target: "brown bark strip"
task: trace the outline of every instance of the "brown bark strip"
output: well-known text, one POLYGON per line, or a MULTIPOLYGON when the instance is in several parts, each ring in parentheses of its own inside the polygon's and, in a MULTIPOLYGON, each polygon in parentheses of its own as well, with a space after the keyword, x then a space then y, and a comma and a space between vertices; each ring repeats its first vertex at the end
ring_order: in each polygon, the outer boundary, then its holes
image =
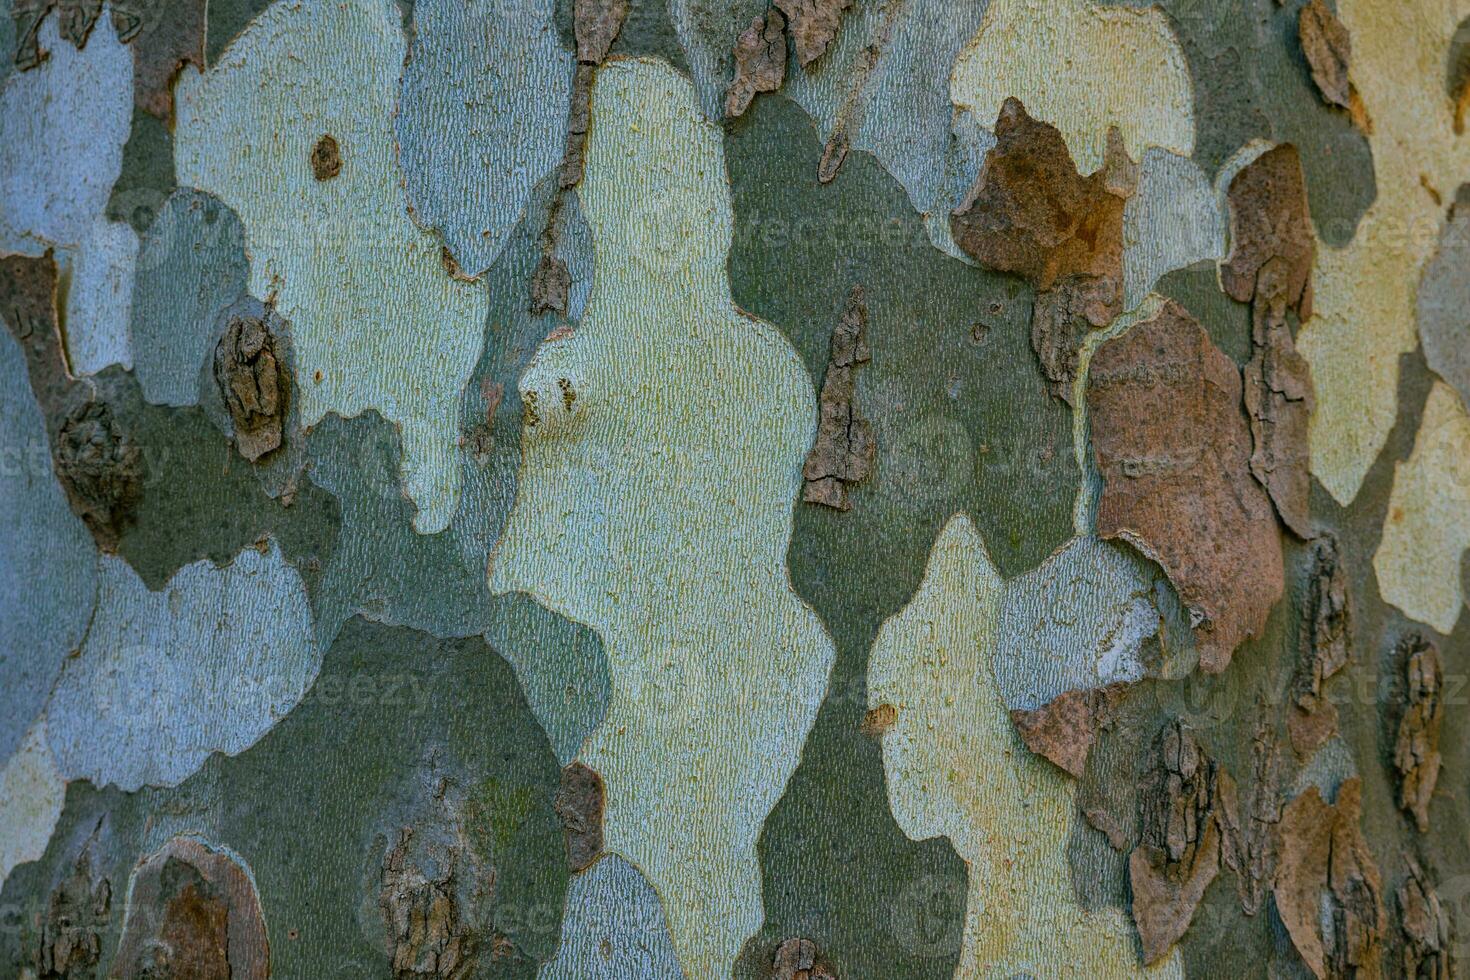
POLYGON ((785 17, 789 24, 799 64, 806 69, 824 53, 837 34, 842 14, 851 4, 853 0, 775 0, 775 5, 785 17))
POLYGON ((111 5, 113 25, 120 41, 130 45, 134 64, 134 100, 137 107, 172 125, 174 110, 172 87, 178 73, 187 62, 203 70, 205 65, 206 0, 127 0, 111 5))
POLYGON ((435 855, 438 870, 429 876, 410 853, 414 830, 406 826, 400 830, 395 845, 385 854, 380 878, 379 905, 387 930, 393 980, 458 980, 473 974, 479 945, 478 936, 466 920, 465 911, 460 907, 458 881, 460 853, 452 848, 440 848, 435 855))
POLYGON ((277 357, 276 340, 265 320, 250 316, 232 316, 214 351, 214 378, 233 423, 236 448, 245 459, 253 462, 280 446, 289 388, 284 366, 277 357))
POLYGON ((803 466, 804 501, 844 511, 849 510, 848 488, 870 475, 877 448, 870 424, 858 416, 855 406, 855 372, 858 365, 868 362, 871 356, 865 337, 867 314, 863 289, 854 287, 848 306, 832 334, 828 364, 819 401, 819 423, 813 446, 803 466))
POLYGON ((1288 732, 1297 755, 1306 759, 1337 731, 1337 709, 1323 694, 1323 684, 1346 664, 1350 656, 1351 607, 1347 571, 1342 562, 1335 537, 1324 535, 1311 542, 1312 566, 1305 587, 1299 645, 1301 657, 1293 683, 1293 702, 1288 715, 1288 732))
POLYGON ((1348 111, 1355 125, 1365 132, 1371 133, 1372 127, 1361 98, 1350 79, 1349 70, 1352 59, 1350 35, 1346 27, 1322 0, 1311 0, 1301 8, 1298 23, 1298 31, 1301 48, 1310 68, 1312 77, 1324 101, 1348 111))
POLYGON ((1295 310, 1301 319, 1311 316, 1311 278, 1316 246, 1309 215, 1304 177, 1297 148, 1285 143, 1262 154, 1233 177, 1228 191, 1232 251, 1221 271, 1222 284, 1232 299, 1253 304, 1253 356, 1245 370, 1245 397, 1253 435, 1252 471, 1266 488, 1283 522, 1300 538, 1311 537, 1308 426, 1315 398, 1308 362, 1296 351, 1287 318, 1287 310, 1295 310))
POLYGON ((1158 962, 1188 929, 1199 901, 1220 870, 1221 830, 1216 811, 1219 804, 1219 780, 1225 775, 1204 753, 1187 727, 1173 720, 1160 731, 1155 743, 1156 765, 1144 785, 1140 797, 1141 838, 1128 860, 1133 899, 1133 916, 1139 932, 1146 965, 1158 962))
POLYGON ((1219 812, 1223 833, 1221 863, 1235 873, 1238 896, 1244 913, 1253 916, 1259 912, 1275 876, 1279 847, 1279 827, 1282 809, 1281 793, 1283 773, 1275 734, 1270 724, 1262 720, 1253 737, 1251 774, 1243 790, 1223 772, 1220 781, 1222 806, 1219 812))
POLYGON ((1404 661, 1405 677, 1404 711, 1399 723, 1393 759, 1400 777, 1399 805, 1414 817, 1418 832, 1427 832, 1429 828, 1429 806, 1437 781, 1442 761, 1438 746, 1444 710, 1441 660, 1436 646, 1418 634, 1412 634, 1399 643, 1399 656, 1404 661))
POLYGON ((1442 907, 1433 884, 1414 858, 1406 855, 1408 873, 1396 893, 1404 942, 1402 950, 1402 967, 1400 976, 1414 980, 1449 980, 1451 973, 1449 951, 1450 942, 1449 919, 1442 907))
POLYGON ((757 93, 778 91, 784 80, 786 63, 786 21, 780 10, 772 8, 762 17, 756 17, 747 29, 738 36, 734 51, 736 72, 726 96, 725 109, 726 118, 736 118, 744 113, 757 93))
POLYGON ((1153 318, 1100 345, 1092 360, 1087 388, 1093 444, 1104 485, 1097 516, 1098 533, 1105 538, 1126 540, 1162 566, 1191 610, 1201 669, 1214 674, 1226 669, 1237 645, 1248 636, 1259 634, 1272 607, 1285 591, 1281 545, 1269 499, 1249 471, 1249 432, 1241 407, 1241 380, 1234 364, 1180 305, 1170 300, 1153 318))
POLYGON ((554 808, 563 825, 570 868, 573 873, 581 872, 591 866, 603 852, 604 787, 602 778, 596 771, 579 762, 575 762, 562 769, 561 784, 555 799, 554 808))
POLYGON ((1010 717, 1023 742, 1030 751, 1047 759, 1075 778, 1082 778, 1090 752, 1099 731, 1106 723, 1114 705, 1127 689, 1126 684, 1114 684, 1103 688, 1067 691, 1042 707, 1030 711, 1015 709, 1010 712, 1010 717))
POLYGON ((1082 337, 1093 328, 1104 326, 1122 311, 1123 208, 1136 187, 1137 173, 1116 130, 1110 131, 1104 168, 1085 177, 1078 173, 1062 135, 1054 126, 1031 118, 1020 101, 1010 97, 1003 105, 995 126, 997 142, 986 157, 974 187, 950 220, 957 246, 985 267, 1023 276, 1037 288, 1031 338, 1053 393, 1069 401, 1082 337))
POLYGON ((1342 783, 1334 806, 1327 805, 1314 785, 1297 797, 1284 809, 1281 824, 1281 856, 1274 888, 1275 903, 1296 949, 1316 977, 1376 978, 1382 976, 1381 946, 1385 925, 1381 877, 1359 826, 1361 783, 1356 776, 1342 783), (1324 920, 1331 922, 1330 930, 1323 932, 1324 920))

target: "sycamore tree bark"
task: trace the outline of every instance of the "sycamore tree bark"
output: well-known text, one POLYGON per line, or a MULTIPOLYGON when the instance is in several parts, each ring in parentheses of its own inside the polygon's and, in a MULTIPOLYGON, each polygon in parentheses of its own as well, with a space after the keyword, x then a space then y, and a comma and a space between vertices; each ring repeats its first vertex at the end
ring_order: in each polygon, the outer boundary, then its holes
POLYGON ((1470 541, 1470 137, 1470 0, 341 0, 9 0, 0 40, 0 976, 32 978, 647 978, 1452 977, 1470 939, 1470 747, 1463 556, 1470 541))

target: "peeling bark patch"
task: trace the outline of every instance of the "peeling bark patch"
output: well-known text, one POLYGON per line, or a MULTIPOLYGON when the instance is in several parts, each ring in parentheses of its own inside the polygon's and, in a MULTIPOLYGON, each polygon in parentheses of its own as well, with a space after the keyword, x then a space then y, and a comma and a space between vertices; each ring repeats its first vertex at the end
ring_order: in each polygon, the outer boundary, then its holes
POLYGON ((1078 172, 1062 135, 1053 125, 1033 119, 1019 100, 1007 98, 995 124, 996 145, 987 156, 968 198, 951 215, 951 230, 959 248, 986 267, 1023 276, 1038 288, 1032 326, 1032 342, 1055 394, 1068 399, 1082 337, 1089 329, 1104 326, 1121 312, 1123 276, 1123 224, 1125 203, 1136 187, 1137 173, 1115 129, 1110 134, 1104 167, 1085 178, 1078 172))
POLYGON ((583 64, 599 64, 605 59, 627 16, 629 5, 628 0, 575 0, 574 11, 574 28, 578 61, 583 64))
POLYGON ((1298 24, 1301 47, 1310 67, 1313 80, 1325 102, 1352 111, 1356 122, 1361 116, 1362 109, 1361 100, 1349 78, 1349 67, 1351 60, 1351 40, 1347 29, 1332 10, 1321 0, 1311 0, 1301 8, 1298 24))
POLYGON ((325 181, 337 177, 342 167, 339 144, 331 134, 324 134, 314 144, 310 157, 311 169, 316 180, 325 181))
POLYGON ((1228 778, 1204 753, 1188 728, 1174 720, 1161 729, 1155 745, 1157 762, 1143 786, 1140 798, 1141 838, 1128 860, 1133 897, 1133 914, 1142 943, 1145 963, 1155 964, 1187 930, 1203 894, 1219 872, 1222 828, 1216 816, 1221 780, 1228 778))
POLYGON ((1440 771, 1439 735, 1444 712, 1442 667, 1437 647, 1416 633, 1401 640, 1398 653, 1404 664, 1405 673, 1404 710, 1398 726, 1394 757, 1400 780, 1398 799, 1400 806, 1414 817, 1419 833, 1429 830, 1429 806, 1440 771))
POLYGON ((1011 709, 1010 716, 1020 737, 1030 751, 1046 758, 1075 778, 1082 778, 1090 751, 1113 703, 1127 688, 1119 684, 1100 689, 1068 691, 1036 710, 1011 709))
MULTIPOLYGON (((460 912, 458 894, 459 851, 447 848, 439 857, 436 870, 424 870, 411 850, 415 831, 405 826, 384 858, 378 902, 386 925, 394 980, 461 980, 473 974, 479 942, 460 912)), ((494 874, 489 875, 489 887, 494 888, 494 874)))
POLYGON ((784 81, 786 61, 786 20, 780 10, 771 7, 763 17, 756 17, 747 29, 738 36, 734 50, 735 76, 726 95, 725 114, 728 119, 743 115, 756 93, 777 91, 784 81))
POLYGON ((1231 253, 1220 273, 1225 292, 1237 301, 1253 303, 1253 356, 1245 369, 1245 398, 1253 436, 1252 471, 1267 490, 1283 522, 1301 538, 1310 538, 1310 456, 1309 423, 1316 399, 1308 361, 1296 350, 1286 315, 1293 309, 1303 321, 1311 315, 1311 277, 1316 247, 1309 215, 1304 175, 1296 148, 1286 143, 1265 152, 1242 169, 1229 185, 1231 253))
POLYGON ((39 34, 41 26, 53 9, 57 11, 60 37, 79 49, 83 48, 102 11, 103 0, 21 0, 12 6, 16 40, 15 67, 22 71, 37 67, 48 57, 48 53, 40 47, 39 34))
POLYGON ((1180 305, 1169 300, 1153 318, 1100 345, 1091 362, 1087 390, 1094 450, 1104 486, 1097 513, 1098 533, 1105 538, 1122 538, 1162 565, 1192 613, 1201 669, 1211 673, 1224 671, 1241 639, 1262 632, 1268 613, 1285 590, 1281 545, 1269 499, 1249 471, 1249 432, 1241 410, 1241 374, 1180 305))
POLYGON ((1308 362, 1296 349, 1286 318, 1286 302, 1280 287, 1287 271, 1283 260, 1274 257, 1260 270, 1253 312, 1253 357, 1244 369, 1244 390, 1253 443, 1250 470, 1266 489, 1283 523, 1301 539, 1311 537, 1310 500, 1311 487, 1309 424, 1316 398, 1308 362))
POLYGON ((555 810, 562 824, 566 842, 569 865, 572 872, 581 872, 591 866, 603 851, 604 786, 601 776, 594 770, 578 761, 562 769, 561 784, 555 800, 555 810))
POLYGON ((1410 856, 1407 860, 1408 874, 1398 888, 1396 895, 1403 935, 1402 966, 1400 976, 1417 980, 1449 980, 1451 973, 1449 952, 1450 942, 1450 924, 1433 884, 1418 863, 1410 856))
POLYGON ((790 938, 779 944, 775 950, 772 966, 772 980, 834 980, 834 974, 818 960, 816 945, 811 940, 803 938, 790 938))
POLYGON ((140 447, 122 430, 106 402, 89 402, 78 406, 70 413, 59 431, 55 454, 56 470, 73 509, 82 519, 103 551, 114 552, 124 530, 132 523, 146 474, 146 464, 140 447))
POLYGON ((847 308, 832 333, 828 365, 819 401, 819 421, 815 441, 803 467, 804 501, 844 511, 849 510, 848 487, 866 478, 871 471, 876 452, 876 445, 870 424, 858 416, 854 402, 857 367, 872 359, 866 339, 867 311, 862 287, 854 287, 847 308))
POLYGON ((775 0, 775 5, 790 23, 790 30, 799 63, 804 70, 823 55, 836 36, 843 12, 851 5, 852 0, 775 0))
POLYGON ((1293 683, 1292 706, 1287 719, 1290 739, 1298 756, 1305 759, 1337 731, 1337 709, 1323 694, 1323 684, 1347 663, 1350 653, 1352 611, 1347 570, 1342 561, 1335 538, 1325 535, 1311 542, 1311 566, 1305 586, 1300 634, 1300 660, 1293 683))
POLYGON ((270 953, 262 910, 253 879, 233 856, 213 850, 191 837, 175 837, 156 853, 146 858, 131 877, 126 922, 110 976, 116 980, 137 977, 173 977, 195 980, 265 980, 270 974, 270 953))
POLYGON ((232 420, 236 447, 244 458, 253 462, 281 445, 289 382, 276 356, 275 338, 264 320, 250 316, 232 317, 214 352, 214 378, 232 420))
POLYGON ((869 737, 878 738, 885 734, 896 723, 898 714, 897 709, 893 704, 883 703, 865 711, 860 727, 863 734, 869 737))
POLYGON ((1312 313, 1311 277, 1316 251, 1316 240, 1309 218, 1306 186, 1297 149, 1288 143, 1267 150, 1235 175, 1228 188, 1231 252, 1221 270, 1221 281, 1226 293, 1239 302, 1249 302, 1256 298, 1280 299, 1305 321, 1312 313), (1286 266, 1267 276, 1264 268, 1278 257, 1286 266))
POLYGON ((1360 831, 1361 783, 1356 776, 1345 781, 1339 789, 1336 804, 1330 807, 1313 785, 1284 808, 1281 824, 1281 856, 1274 888, 1276 907, 1299 954, 1317 978, 1349 976, 1380 976, 1381 942, 1385 927, 1381 879, 1372 855, 1360 831))
POLYGON ((112 893, 110 882, 104 877, 94 878, 91 867, 90 846, 79 855, 71 872, 52 890, 41 926, 39 949, 36 954, 36 965, 41 980, 80 980, 93 977, 101 954, 101 938, 107 929, 112 893))

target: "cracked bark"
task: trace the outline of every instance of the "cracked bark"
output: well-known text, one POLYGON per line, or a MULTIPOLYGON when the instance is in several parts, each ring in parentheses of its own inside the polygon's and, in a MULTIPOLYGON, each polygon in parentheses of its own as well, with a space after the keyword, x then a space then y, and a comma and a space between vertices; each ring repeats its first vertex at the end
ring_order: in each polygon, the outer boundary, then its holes
POLYGON ((1156 764, 1143 786, 1140 797, 1141 837, 1129 858, 1129 873, 1133 899, 1133 915, 1143 946, 1144 962, 1157 963, 1187 930, 1203 894, 1219 872, 1222 832, 1216 815, 1223 772, 1205 754, 1188 728, 1178 721, 1171 721, 1163 727, 1155 741, 1156 764))

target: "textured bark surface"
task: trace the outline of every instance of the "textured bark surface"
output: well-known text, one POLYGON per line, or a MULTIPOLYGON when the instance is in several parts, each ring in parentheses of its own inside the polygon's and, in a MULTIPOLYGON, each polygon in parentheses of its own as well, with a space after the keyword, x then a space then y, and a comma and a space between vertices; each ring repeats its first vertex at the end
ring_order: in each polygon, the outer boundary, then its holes
POLYGON ((958 980, 1017 977, 1455 978, 1467 965, 1470 582, 1470 142, 1470 0, 981 0, 5 0, 0 10, 0 858, 0 977, 958 980))

